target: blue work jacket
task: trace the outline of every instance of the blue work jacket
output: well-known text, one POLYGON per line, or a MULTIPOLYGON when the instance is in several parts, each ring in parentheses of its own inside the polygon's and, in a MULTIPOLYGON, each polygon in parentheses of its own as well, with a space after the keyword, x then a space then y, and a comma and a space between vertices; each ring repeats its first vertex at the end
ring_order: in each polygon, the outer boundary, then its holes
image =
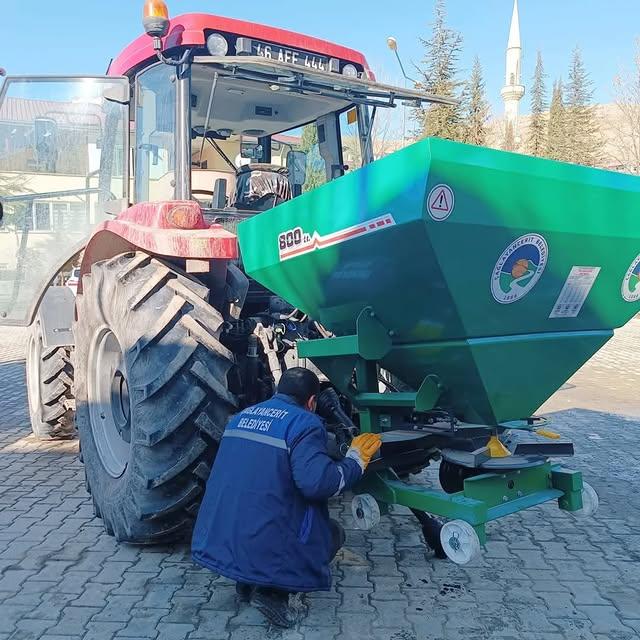
POLYGON ((270 400, 245 409, 231 419, 224 432, 197 518, 192 541, 192 556, 195 562, 235 581, 299 592, 331 589, 331 575, 329 566, 332 547, 327 499, 356 484, 362 474, 359 464, 349 457, 337 463, 327 455, 327 432, 319 417, 299 406, 289 396, 277 394, 270 400))

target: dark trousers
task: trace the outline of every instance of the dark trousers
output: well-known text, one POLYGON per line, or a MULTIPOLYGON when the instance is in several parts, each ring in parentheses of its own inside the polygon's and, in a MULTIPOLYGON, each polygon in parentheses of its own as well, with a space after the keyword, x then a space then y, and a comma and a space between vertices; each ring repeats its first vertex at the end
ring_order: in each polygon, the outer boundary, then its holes
POLYGON ((332 543, 332 550, 330 558, 330 562, 334 559, 340 549, 344 546, 346 539, 346 533, 344 529, 340 523, 335 520, 330 519, 329 525, 330 524, 332 543))
MULTIPOLYGON (((330 563, 335 558, 339 550, 344 546, 346 539, 346 532, 340 523, 335 520, 330 519, 329 523, 331 534, 332 547, 331 548, 330 563)), ((287 600, 290 592, 280 589, 274 588, 258 587, 258 589, 271 595, 284 600, 287 600)))

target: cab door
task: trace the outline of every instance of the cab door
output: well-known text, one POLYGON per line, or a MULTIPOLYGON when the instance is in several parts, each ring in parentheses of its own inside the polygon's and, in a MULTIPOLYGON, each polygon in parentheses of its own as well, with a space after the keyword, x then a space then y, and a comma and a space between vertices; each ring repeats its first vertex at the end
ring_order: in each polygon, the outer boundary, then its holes
POLYGON ((30 325, 40 301, 50 283, 63 284, 64 274, 58 273, 84 247, 94 227, 108 215, 117 213, 127 206, 129 185, 129 82, 127 78, 93 77, 8 77, 0 90, 0 325, 30 325))

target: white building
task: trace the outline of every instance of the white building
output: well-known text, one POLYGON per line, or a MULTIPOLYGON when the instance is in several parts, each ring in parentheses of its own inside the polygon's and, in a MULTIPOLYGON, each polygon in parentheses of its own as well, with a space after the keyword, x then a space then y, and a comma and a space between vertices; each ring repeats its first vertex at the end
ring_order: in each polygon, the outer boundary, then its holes
POLYGON ((518 133, 519 105, 525 93, 525 88, 522 84, 521 79, 522 48, 521 44, 519 20, 518 1, 515 0, 513 10, 506 55, 506 68, 505 85, 501 91, 505 109, 505 122, 507 127, 511 129, 517 142, 519 138, 518 133))

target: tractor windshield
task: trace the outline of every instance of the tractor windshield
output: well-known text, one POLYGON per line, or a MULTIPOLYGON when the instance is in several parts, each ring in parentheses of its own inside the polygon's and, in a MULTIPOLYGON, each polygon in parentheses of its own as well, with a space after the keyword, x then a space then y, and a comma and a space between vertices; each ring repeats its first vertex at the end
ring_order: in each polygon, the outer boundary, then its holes
POLYGON ((136 191, 136 201, 173 199, 177 191, 177 161, 181 120, 187 120, 189 129, 188 140, 191 168, 189 190, 182 191, 201 202, 205 208, 259 211, 312 189, 373 159, 371 131, 376 108, 395 107, 398 101, 415 105, 443 100, 416 91, 394 88, 361 79, 253 56, 236 57, 196 57, 190 69, 188 113, 180 114, 174 68, 159 63, 138 76, 136 191))

